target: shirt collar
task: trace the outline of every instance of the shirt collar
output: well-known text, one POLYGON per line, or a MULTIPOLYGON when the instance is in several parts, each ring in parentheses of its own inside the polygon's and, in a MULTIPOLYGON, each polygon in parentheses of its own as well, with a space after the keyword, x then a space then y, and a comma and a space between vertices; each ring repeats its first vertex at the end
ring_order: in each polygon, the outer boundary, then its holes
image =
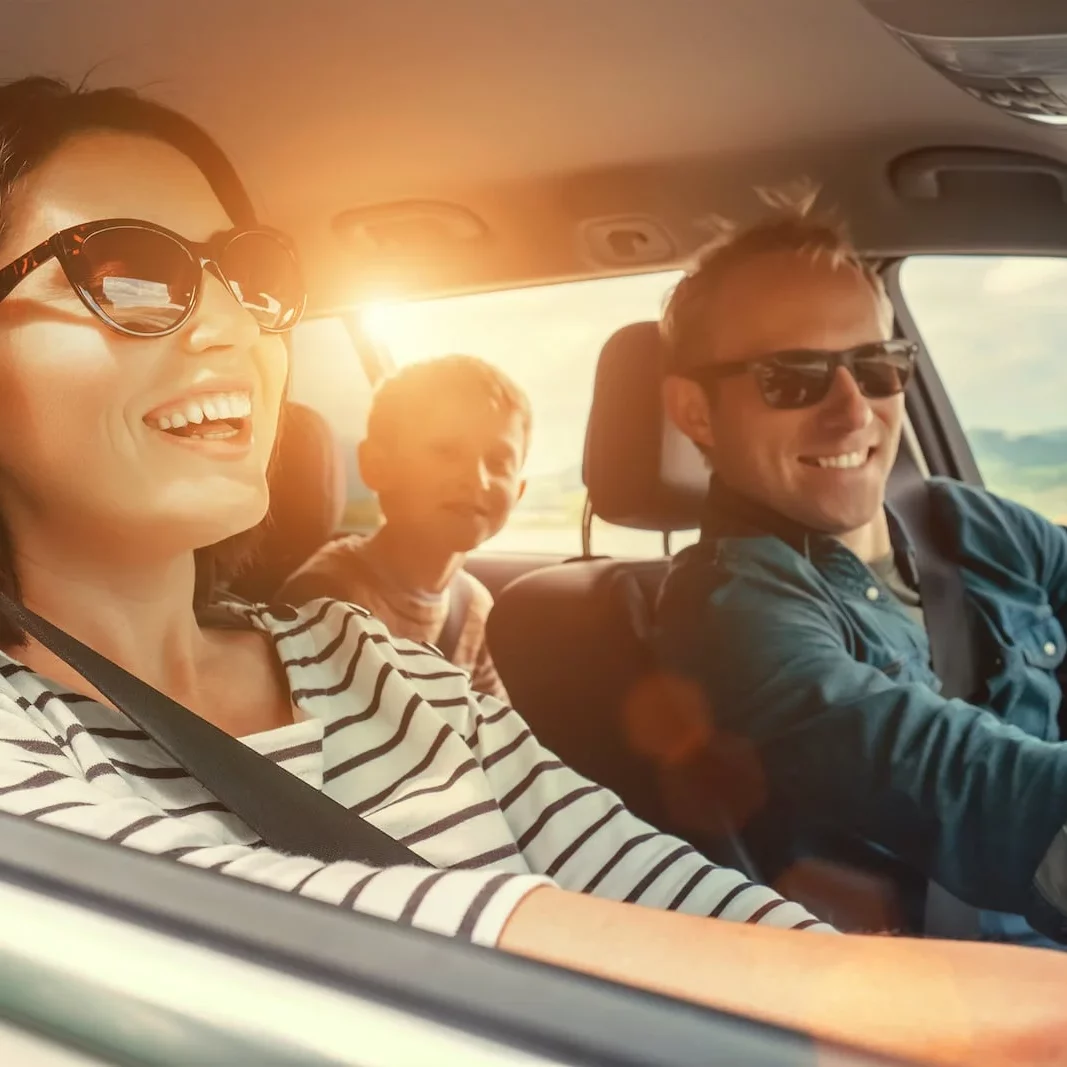
MULTIPOLYGON (((701 525, 701 540, 770 536, 778 538, 809 560, 827 551, 848 550, 837 540, 824 532, 813 529, 784 516, 725 485, 720 478, 712 476, 701 525)), ((891 542, 898 567, 908 583, 916 587, 918 579, 911 539, 900 517, 888 502, 885 509, 889 525, 891 542)))

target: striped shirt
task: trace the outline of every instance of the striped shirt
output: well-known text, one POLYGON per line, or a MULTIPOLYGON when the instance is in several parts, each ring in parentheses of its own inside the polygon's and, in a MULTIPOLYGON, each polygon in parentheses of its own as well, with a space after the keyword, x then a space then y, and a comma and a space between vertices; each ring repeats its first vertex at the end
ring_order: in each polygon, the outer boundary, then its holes
POLYGON ((125 717, 88 697, 64 690, 0 653, 0 810, 237 877, 439 933, 493 946, 513 909, 532 888, 549 885, 682 912, 798 929, 829 929, 799 906, 725 868, 713 866, 682 841, 661 834, 629 813, 614 794, 583 779, 540 746, 516 711, 496 699, 471 693, 468 676, 425 645, 392 638, 381 623, 348 603, 320 599, 300 609, 230 606, 240 620, 271 636, 291 689, 295 722, 241 740, 360 815, 434 865, 377 869, 350 861, 328 863, 273 851, 125 717))

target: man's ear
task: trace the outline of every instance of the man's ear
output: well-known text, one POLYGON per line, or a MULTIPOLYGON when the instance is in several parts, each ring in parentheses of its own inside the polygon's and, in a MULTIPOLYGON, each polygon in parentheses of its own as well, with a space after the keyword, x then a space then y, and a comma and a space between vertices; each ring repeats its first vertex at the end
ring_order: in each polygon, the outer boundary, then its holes
POLYGON ((369 439, 365 439, 359 443, 357 451, 358 467, 362 481, 372 492, 380 494, 387 481, 387 457, 379 444, 369 439))
POLYGON ((694 381, 669 374, 662 384, 662 399, 667 416, 683 434, 705 449, 714 447, 715 441, 712 426, 710 403, 703 387, 694 381))

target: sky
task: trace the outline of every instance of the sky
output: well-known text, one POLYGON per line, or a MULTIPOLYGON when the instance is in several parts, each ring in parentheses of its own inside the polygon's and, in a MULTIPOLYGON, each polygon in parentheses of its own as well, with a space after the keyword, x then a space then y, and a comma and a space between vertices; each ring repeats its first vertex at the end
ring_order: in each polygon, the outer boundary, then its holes
POLYGON ((964 257, 918 257, 905 263, 901 275, 902 292, 964 426, 968 429, 997 429, 1012 434, 1047 431, 1067 427, 1067 259, 1048 258, 964 257))

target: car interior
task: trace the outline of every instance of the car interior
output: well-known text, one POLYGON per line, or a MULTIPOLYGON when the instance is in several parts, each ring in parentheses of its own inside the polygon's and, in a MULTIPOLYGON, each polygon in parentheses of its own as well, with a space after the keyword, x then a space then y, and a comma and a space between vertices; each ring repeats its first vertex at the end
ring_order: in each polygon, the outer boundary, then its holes
MULTIPOLYGON (((753 191, 809 179, 846 222, 859 250, 881 269, 897 311, 897 328, 922 346, 906 436, 889 495, 932 473, 979 483, 1003 472, 977 446, 972 419, 908 288, 911 262, 1042 261, 1061 295, 1067 251, 1067 9, 1061 2, 973 0, 484 0, 308 0, 300 4, 191 0, 165 6, 129 0, 0 0, 7 40, 0 52, 0 79, 50 73, 78 83, 130 85, 184 111, 214 134, 245 176, 264 219, 294 235, 309 282, 308 320, 296 332, 330 320, 343 324, 344 360, 329 363, 360 403, 326 410, 315 398, 341 382, 291 392, 272 476, 272 518, 254 561, 231 585, 233 596, 265 602, 318 547, 351 529, 353 446, 372 385, 398 363, 387 340, 367 329, 360 310, 386 302, 393 307, 674 272, 689 265, 718 217, 753 222, 762 208, 753 191)), ((636 813, 757 879, 778 878, 751 849, 725 795, 713 823, 683 824, 664 804, 655 769, 627 727, 636 701, 655 707, 677 698, 659 672, 652 640, 657 592, 675 550, 699 528, 709 470, 703 457, 665 420, 659 398, 660 338, 648 309, 621 307, 616 326, 579 354, 592 384, 573 465, 580 468, 584 511, 574 519, 572 551, 482 549, 467 564, 496 597, 487 632, 493 657, 515 705, 545 744, 578 770, 616 791, 636 813), (654 534, 656 550, 642 558, 600 550, 596 530, 603 525, 654 534)), ((887 857, 839 845, 818 852, 889 885, 896 929, 926 933, 922 881, 887 857)), ((846 885, 820 883, 794 892, 846 929, 868 927, 871 918, 846 885)), ((1025 363, 1010 345, 981 355, 998 373, 1047 378, 1033 387, 1047 393, 1063 375, 1048 362, 1025 363)), ((949 325, 979 314, 983 292, 943 313, 949 325)), ((1067 319, 1048 315, 1060 353, 1067 319)), ((1006 387, 1001 406, 1029 403, 1006 387)), ((545 322, 546 360, 556 336, 545 322)))

